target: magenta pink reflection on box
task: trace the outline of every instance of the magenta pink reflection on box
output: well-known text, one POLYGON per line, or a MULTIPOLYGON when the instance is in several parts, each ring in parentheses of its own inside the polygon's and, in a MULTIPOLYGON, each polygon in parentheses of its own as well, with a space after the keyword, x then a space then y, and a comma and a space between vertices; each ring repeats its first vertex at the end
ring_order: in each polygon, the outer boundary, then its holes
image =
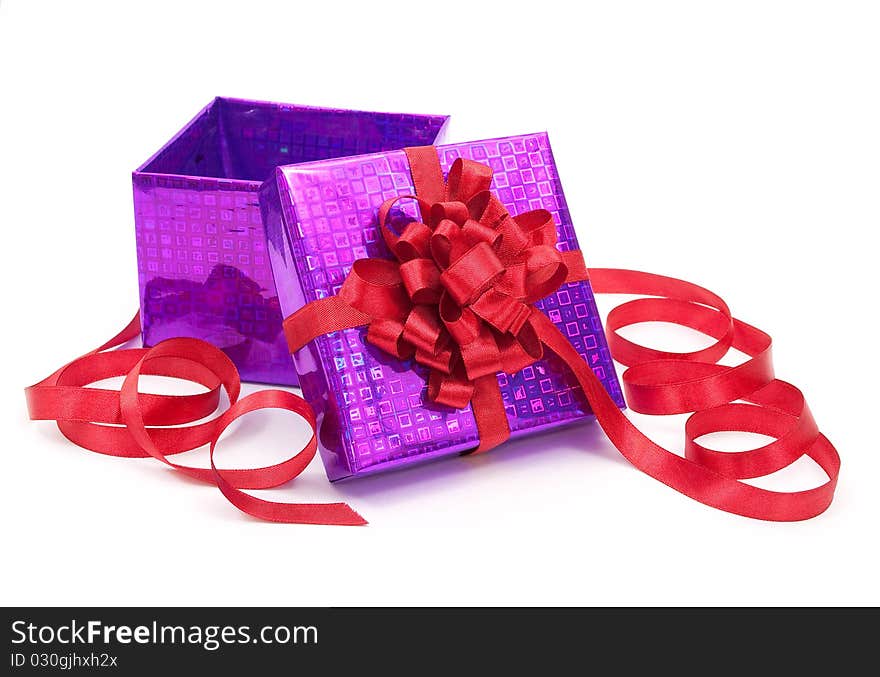
MULTIPOLYGON (((365 329, 350 329, 320 337, 294 355, 303 394, 321 416, 320 449, 330 480, 367 474, 473 449, 479 441, 472 409, 455 410, 426 401, 425 369, 411 361, 400 362, 364 341, 365 329)), ((263 214, 282 315, 286 316, 309 301, 337 293, 354 260, 372 256, 390 257, 377 229, 377 208, 385 199, 414 191, 405 152, 393 151, 279 168, 261 191, 263 214)), ((494 171, 492 188, 513 215, 541 207, 551 212, 557 224, 560 250, 579 248, 545 132, 493 140, 438 146, 444 172, 458 156, 489 164, 494 171)), ((498 375, 512 437, 594 418, 571 372, 553 355, 512 376, 498 375)), ((620 406, 624 404, 589 282, 570 283, 537 304, 574 344, 620 406)), ((412 204, 402 208, 415 216, 412 204)))

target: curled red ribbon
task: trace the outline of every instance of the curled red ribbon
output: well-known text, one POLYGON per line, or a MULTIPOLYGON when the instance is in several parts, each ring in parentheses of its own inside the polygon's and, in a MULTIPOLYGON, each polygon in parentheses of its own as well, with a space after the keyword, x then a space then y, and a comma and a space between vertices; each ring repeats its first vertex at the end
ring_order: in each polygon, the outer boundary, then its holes
POLYGON ((204 341, 186 338, 168 339, 151 348, 109 350, 135 338, 141 333, 138 314, 127 327, 100 347, 75 360, 25 391, 30 418, 55 420, 63 435, 79 446, 102 454, 133 458, 152 457, 187 476, 216 485, 231 503, 246 513, 263 520, 290 523, 349 525, 367 524, 365 520, 345 504, 297 504, 266 501, 241 490, 277 487, 297 477, 313 458, 317 449, 315 416, 311 407, 300 396, 281 390, 266 389, 239 399, 240 385, 238 370, 223 352, 204 341), (217 469, 213 456, 219 436, 236 419, 257 409, 283 409, 302 416, 313 430, 304 447, 287 460, 268 467, 244 469, 217 469), (204 393, 186 396, 139 394, 137 387, 140 374, 162 375, 196 382, 209 389, 204 393), (210 468, 197 468, 174 463, 167 457, 205 445, 210 444, 210 468), (218 407, 221 386, 226 392, 231 405, 221 416, 203 423, 184 425, 211 415, 218 407), (93 382, 117 376, 126 376, 120 391, 86 387, 93 382))
MULTIPOLYGON (((613 269, 587 269, 580 252, 557 252, 555 224, 543 209, 512 217, 489 191, 492 170, 476 162, 456 161, 445 182, 434 147, 407 149, 417 195, 422 221, 411 221, 398 235, 387 226, 394 199, 383 204, 378 214, 384 237, 396 260, 368 259, 356 261, 338 296, 311 302, 285 320, 285 330, 292 353, 321 334, 367 325, 367 340, 399 358, 412 357, 429 368, 428 397, 453 407, 471 403, 481 440, 477 453, 501 444, 510 434, 495 374, 500 371, 515 372, 539 358, 547 348, 563 359, 577 378, 600 425, 617 448, 637 468, 695 500, 729 512, 765 520, 792 521, 818 516, 832 502, 841 459, 827 438, 820 433, 799 389, 773 377, 769 335, 733 317, 722 298, 694 284, 653 274, 613 269), (693 413, 685 427, 685 457, 661 448, 638 430, 619 409, 596 376, 554 324, 531 305, 563 283, 589 279, 595 292, 649 296, 617 306, 608 316, 609 347, 614 358, 628 367, 622 377, 628 404, 635 411, 652 414, 693 413), (625 325, 658 320, 693 328, 716 339, 710 347, 690 353, 667 353, 636 345, 616 333, 625 325), (796 492, 774 492, 741 482, 783 469, 806 454, 827 473, 829 480, 817 488, 796 492), (713 431, 757 432, 776 438, 770 445, 738 453, 718 453, 698 443, 700 437, 713 431), (735 368, 716 364, 731 347, 749 356, 735 368)), ((277 522, 352 525, 366 522, 346 504, 289 504, 262 500, 241 490, 278 486, 297 476, 316 453, 315 414, 303 399, 286 391, 264 390, 239 399, 239 375, 220 350, 195 339, 170 339, 150 349, 108 350, 135 338, 140 330, 137 316, 119 335, 26 390, 30 418, 55 420, 63 434, 76 444, 99 453, 128 457, 154 457, 178 471, 216 485, 231 503, 252 516, 277 522), (212 455, 221 432, 236 418, 259 408, 279 408, 297 413, 311 425, 312 435, 304 447, 287 461, 261 469, 217 470, 212 455), (203 385, 208 391, 187 397, 137 393, 137 381, 141 373, 180 377, 203 385), (173 463, 166 457, 210 443, 210 468, 194 468, 173 463), (208 416, 218 407, 220 387, 227 391, 231 408, 212 421, 183 426, 208 416), (126 375, 120 392, 84 387, 96 381, 126 375)))

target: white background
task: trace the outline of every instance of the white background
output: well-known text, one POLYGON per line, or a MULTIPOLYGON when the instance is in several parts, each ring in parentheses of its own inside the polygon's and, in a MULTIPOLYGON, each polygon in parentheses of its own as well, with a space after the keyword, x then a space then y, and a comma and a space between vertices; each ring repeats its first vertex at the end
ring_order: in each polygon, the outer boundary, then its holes
MULTIPOLYGON (((875 360, 880 167, 880 18, 874 2, 754 2, 708 3, 442 2, 53 2, 5 0, 0 5, 0 225, 2 229, 2 541, 0 602, 20 604, 879 604, 877 539, 880 497, 875 360), (262 524, 239 513, 213 488, 184 480, 151 460, 119 460, 85 452, 67 443, 50 422, 27 422, 22 389, 101 341, 127 322, 137 303, 130 172, 217 94, 315 105, 450 114, 449 140, 467 140, 548 129, 582 246, 590 264, 644 269, 697 281, 726 297, 736 315, 774 335, 777 374, 803 388, 819 424, 841 452, 844 464, 836 501, 825 515, 801 524, 769 524, 721 513, 684 498, 626 464, 594 424, 513 443, 479 459, 460 459, 335 487, 326 482, 319 462, 274 495, 292 501, 348 500, 372 523, 363 529, 262 524)), ((217 454, 227 464, 279 459, 303 438, 293 415, 262 412, 242 422, 217 454)), ((762 486, 805 488, 823 481, 816 469, 804 461, 762 486)), ((649 421, 636 417, 654 439, 680 449, 682 417, 649 421)), ((658 346, 685 349, 702 344, 699 337, 644 328, 635 335, 658 346)), ((744 448, 733 434, 715 441, 721 449, 744 448)))

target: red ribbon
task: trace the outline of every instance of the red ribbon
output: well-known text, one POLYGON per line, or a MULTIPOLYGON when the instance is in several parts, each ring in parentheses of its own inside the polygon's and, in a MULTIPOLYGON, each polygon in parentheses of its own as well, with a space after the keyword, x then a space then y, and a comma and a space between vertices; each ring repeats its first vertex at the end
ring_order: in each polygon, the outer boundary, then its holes
POLYGON ((241 489, 263 489, 279 486, 298 476, 315 455, 317 445, 315 433, 316 423, 313 410, 301 397, 285 391, 266 389, 239 399, 240 381, 236 368, 223 352, 204 341, 186 338, 167 339, 152 348, 123 349, 102 353, 136 338, 141 331, 138 314, 126 328, 102 346, 73 361, 25 391, 30 418, 55 420, 63 435, 79 446, 106 455, 134 458, 152 457, 195 479, 216 485, 229 501, 244 512, 258 518, 275 522, 348 525, 366 524, 365 520, 345 504, 292 504, 267 501, 246 493, 241 489), (306 420, 314 432, 303 448, 286 461, 262 468, 218 470, 213 459, 218 438, 233 420, 253 411, 267 408, 283 409, 298 414, 306 420), (185 396, 140 394, 137 387, 140 374, 162 375, 193 381, 209 389, 203 394, 185 396), (210 468, 200 468, 180 465, 170 461, 168 457, 206 444, 210 444, 210 468), (218 408, 220 387, 226 391, 231 406, 220 416, 207 422, 181 427, 155 427, 180 426, 209 416, 218 408), (117 376, 126 376, 120 391, 85 387, 91 383, 117 376))
MULTIPOLYGON (((817 427, 798 388, 773 377, 769 335, 733 317, 722 298, 694 284, 649 273, 609 269, 586 269, 581 253, 556 251, 556 229, 548 212, 539 210, 512 217, 489 191, 491 169, 474 161, 456 160, 445 183, 434 147, 407 149, 417 194, 422 220, 409 222, 399 235, 387 226, 392 205, 402 197, 387 201, 379 210, 380 228, 396 260, 366 259, 356 261, 338 296, 311 302, 285 320, 285 330, 292 353, 323 333, 367 325, 367 340, 399 358, 412 358, 429 368, 428 397, 457 408, 471 402, 480 437, 479 453, 498 445, 510 436, 496 375, 501 370, 512 374, 540 358, 546 348, 561 357, 576 376, 597 419, 614 445, 639 469, 700 502, 733 513, 766 520, 802 520, 822 513, 832 501, 840 466, 838 453, 817 427), (649 415, 694 412, 685 425, 685 457, 666 450, 648 439, 625 417, 583 359, 550 320, 532 305, 564 283, 588 279, 596 293, 619 293, 649 296, 617 306, 608 316, 609 347, 614 358, 628 367, 622 378, 629 408, 649 415), (691 353, 661 352, 633 344, 616 333, 626 325, 657 320, 691 327, 716 339, 710 347, 691 353), (773 473, 806 455, 812 458, 830 478, 818 488, 797 492, 774 492, 739 481, 773 473), (717 453, 696 441, 709 432, 734 430, 761 433, 776 438, 770 445, 739 453, 717 453), (750 358, 734 368, 716 364, 732 346, 750 358)), ((365 524, 364 520, 345 504, 292 504, 264 501, 240 490, 277 486, 297 476, 316 454, 315 415, 303 399, 285 391, 263 390, 238 400, 239 374, 222 351, 195 339, 170 339, 150 349, 108 350, 134 338, 140 332, 137 315, 125 330, 99 348, 67 365, 26 391, 31 419, 55 419, 62 433, 79 446, 112 456, 152 457, 191 477, 217 485, 230 502, 254 517, 281 522, 323 524, 365 524), (212 457, 219 434, 236 418, 259 408, 279 408, 295 412, 309 423, 313 434, 303 449, 283 463, 258 469, 217 470, 212 457), (140 373, 173 376, 203 384, 208 392, 190 396, 161 396, 136 392, 140 373), (170 462, 168 456, 210 443, 210 468, 195 468, 170 462), (170 428, 204 418, 217 408, 221 386, 232 404, 222 415, 206 423, 170 428), (86 387, 89 383, 120 374, 126 377, 120 392, 86 387)))

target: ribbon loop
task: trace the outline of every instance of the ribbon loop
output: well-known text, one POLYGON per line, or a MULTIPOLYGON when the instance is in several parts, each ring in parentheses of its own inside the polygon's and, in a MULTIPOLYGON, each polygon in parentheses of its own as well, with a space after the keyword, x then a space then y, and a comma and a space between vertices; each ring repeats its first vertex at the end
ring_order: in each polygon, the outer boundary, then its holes
POLYGON ((376 319, 369 324, 366 336, 366 340, 382 350, 402 360, 412 358, 415 349, 403 338, 404 325, 395 320, 386 320, 376 319))
POLYGON ((463 225, 470 215, 467 205, 459 201, 447 201, 433 204, 430 208, 430 221, 434 224, 439 224, 442 220, 447 220, 451 221, 457 225, 463 225))
POLYGON ((419 351, 423 351, 432 354, 437 354, 442 346, 442 329, 437 312, 434 308, 424 305, 420 305, 413 308, 407 317, 403 330, 403 337, 419 351))
POLYGON ((453 301, 449 294, 443 294, 439 306, 440 317, 456 344, 465 345, 476 339, 480 332, 480 320, 471 309, 462 307, 453 301))
POLYGON ((440 270, 432 260, 424 258, 416 258, 401 264, 399 270, 402 281, 410 298, 414 304, 438 304, 443 288, 440 282, 440 270))
POLYGON ((355 261, 339 292, 339 298, 359 311, 373 317, 400 319, 405 318, 410 302, 403 284, 397 264, 383 259, 360 259, 355 261))
POLYGON ((456 200, 466 202, 475 195, 488 190, 491 184, 493 171, 486 165, 468 159, 458 158, 453 163, 450 169, 447 181, 447 199, 456 200))
POLYGON ((509 214, 506 208, 492 193, 487 190, 474 196, 468 203, 468 208, 472 218, 494 229, 498 230, 500 225, 506 220, 510 218, 509 214))
POLYGON ((527 234, 530 240, 533 245, 543 245, 554 246, 557 241, 557 234, 556 227, 550 212, 544 209, 539 209, 523 213, 513 218, 520 230, 527 234))
POLYGON ((467 406, 474 394, 474 384, 466 378, 442 374, 436 371, 432 371, 428 380, 427 394, 431 401, 456 409, 461 409, 467 406))
POLYGON ((504 267, 500 260, 490 246, 484 242, 479 242, 449 266, 440 276, 440 282, 456 302, 465 306, 475 299, 478 294, 494 282, 504 272, 504 267))
POLYGON ((419 221, 412 221, 405 226, 403 232, 394 244, 393 250, 398 259, 403 262, 425 257, 428 252, 431 230, 427 225, 419 221))

